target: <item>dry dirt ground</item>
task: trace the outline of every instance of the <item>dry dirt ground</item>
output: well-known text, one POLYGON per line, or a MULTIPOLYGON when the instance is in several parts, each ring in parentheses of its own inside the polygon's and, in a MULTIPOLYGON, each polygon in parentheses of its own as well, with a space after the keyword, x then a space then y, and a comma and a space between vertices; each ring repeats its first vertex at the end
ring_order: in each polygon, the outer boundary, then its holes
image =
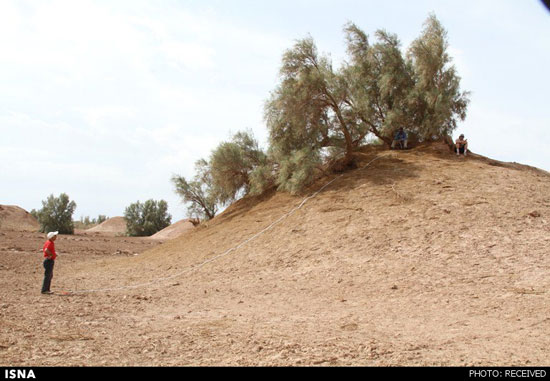
POLYGON ((303 195, 294 196, 274 192, 237 202, 217 218, 183 237, 161 244, 153 240, 95 236, 61 236, 55 245, 60 253, 55 269, 52 289, 59 294, 40 296, 42 234, 2 231, 0 255, 0 365, 154 365, 365 365, 369 366, 466 365, 550 365, 550 252, 550 176, 545 172, 519 165, 501 163, 475 156, 456 158, 439 146, 400 152, 365 149, 358 157, 363 168, 322 179, 303 195), (296 210, 304 198, 334 178, 336 180, 296 210))

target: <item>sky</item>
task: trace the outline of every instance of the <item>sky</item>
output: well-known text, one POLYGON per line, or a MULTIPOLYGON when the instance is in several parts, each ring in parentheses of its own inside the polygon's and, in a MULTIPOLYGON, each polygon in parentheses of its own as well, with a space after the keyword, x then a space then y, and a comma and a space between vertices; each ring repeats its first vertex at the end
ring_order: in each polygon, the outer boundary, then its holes
POLYGON ((472 93, 466 121, 460 122, 454 136, 464 133, 473 152, 499 160, 530 165, 550 171, 550 76, 550 13, 539 0, 396 0, 392 1, 370 0, 149 0, 0 0, 0 204, 19 206, 27 210, 40 209, 48 195, 66 193, 78 204, 74 217, 122 216, 126 207, 137 201, 166 199, 173 223, 188 215, 169 178, 176 174, 192 178, 196 160, 207 158, 215 147, 240 130, 250 130, 265 149, 268 134, 263 115, 264 103, 277 84, 282 55, 299 39, 311 36, 322 53, 329 54, 336 69, 346 59, 343 26, 350 20, 371 36, 380 28, 399 35, 403 51, 420 35, 426 17, 433 12, 448 32, 449 52, 461 78, 461 89, 472 93))

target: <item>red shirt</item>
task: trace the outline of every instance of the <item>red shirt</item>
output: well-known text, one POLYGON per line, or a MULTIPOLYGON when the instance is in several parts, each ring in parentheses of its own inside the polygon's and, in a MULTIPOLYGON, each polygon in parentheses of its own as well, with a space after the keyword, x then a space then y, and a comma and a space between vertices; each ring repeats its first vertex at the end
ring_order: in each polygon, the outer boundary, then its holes
POLYGON ((56 258, 55 246, 53 241, 49 240, 48 239, 45 243, 43 248, 44 256, 46 259, 48 256, 46 249, 50 249, 49 250, 52 254, 52 255, 51 259, 55 260, 56 258))

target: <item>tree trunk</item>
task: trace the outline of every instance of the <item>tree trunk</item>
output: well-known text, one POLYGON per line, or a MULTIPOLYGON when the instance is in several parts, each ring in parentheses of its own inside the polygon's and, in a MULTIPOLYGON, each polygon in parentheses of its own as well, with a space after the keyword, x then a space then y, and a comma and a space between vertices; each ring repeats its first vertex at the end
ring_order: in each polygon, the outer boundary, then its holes
POLYGON ((341 129, 344 135, 346 143, 346 151, 344 161, 345 159, 344 166, 350 165, 353 160, 353 150, 354 146, 352 137, 348 129, 344 119, 341 114, 339 109, 335 107, 334 110, 341 125, 341 129))
POLYGON ((353 140, 346 123, 341 113, 340 108, 338 104, 334 98, 326 88, 324 88, 324 92, 330 101, 328 103, 335 113, 339 122, 340 122, 341 128, 345 138, 346 144, 346 151, 344 161, 345 159, 344 166, 350 165, 353 160, 353 140))
POLYGON ((383 136, 376 127, 362 116, 360 116, 360 118, 363 122, 369 126, 370 130, 374 135, 385 143, 388 147, 388 148, 391 147, 392 141, 393 140, 389 137, 383 136))

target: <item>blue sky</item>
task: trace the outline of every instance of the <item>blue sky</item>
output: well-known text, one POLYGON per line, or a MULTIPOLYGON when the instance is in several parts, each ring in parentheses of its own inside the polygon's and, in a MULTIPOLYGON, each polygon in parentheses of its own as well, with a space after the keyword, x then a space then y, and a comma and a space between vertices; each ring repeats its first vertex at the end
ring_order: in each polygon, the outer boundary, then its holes
POLYGON ((187 215, 169 179, 174 173, 192 177, 195 160, 208 157, 213 148, 239 130, 250 129, 265 147, 267 132, 263 118, 263 103, 275 87, 282 54, 297 39, 312 35, 320 51, 331 55, 336 68, 345 58, 343 26, 351 20, 371 36, 381 27, 399 36, 404 51, 418 35, 428 14, 433 12, 448 31, 449 51, 462 79, 461 88, 472 92, 468 116, 454 134, 465 133, 474 152, 500 160, 517 162, 550 170, 550 114, 548 106, 550 55, 550 14, 538 0, 394 1, 341 0, 216 0, 184 1, 0 0, 0 204, 18 205, 28 210, 39 207, 49 194, 67 193, 78 204, 75 216, 122 215, 126 206, 138 200, 166 199, 175 222, 187 215))

